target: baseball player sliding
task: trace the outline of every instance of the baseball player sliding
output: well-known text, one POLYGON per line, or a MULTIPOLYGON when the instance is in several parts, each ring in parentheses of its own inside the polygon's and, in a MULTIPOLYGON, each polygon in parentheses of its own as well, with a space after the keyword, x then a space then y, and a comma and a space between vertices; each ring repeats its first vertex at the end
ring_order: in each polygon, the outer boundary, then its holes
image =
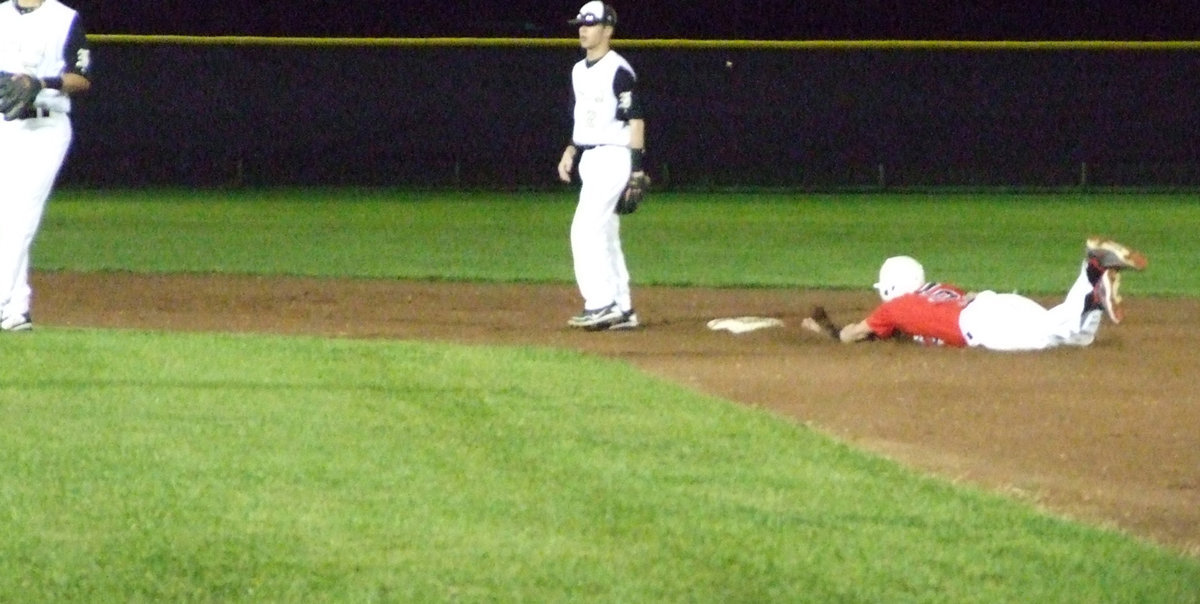
POLYGON ((584 301, 584 311, 567 322, 569 326, 591 330, 635 329, 640 323, 632 305, 628 272, 620 238, 620 215, 635 211, 648 181, 643 168, 645 129, 641 99, 636 90, 636 75, 630 64, 609 47, 618 16, 611 5, 592 0, 582 6, 576 18, 568 22, 579 27, 579 38, 586 57, 573 66, 572 77, 574 104, 572 142, 564 150, 557 167, 560 180, 569 183, 577 160, 582 187, 571 227, 570 237, 576 281, 584 301))
POLYGON ((1114 324, 1123 319, 1119 289, 1122 270, 1144 270, 1148 262, 1142 254, 1112 240, 1092 237, 1085 242, 1086 254, 1078 276, 1062 303, 1048 309, 1023 296, 989 291, 970 293, 950 284, 926 282, 923 267, 910 256, 898 256, 887 259, 882 266, 875 287, 883 301, 866 319, 839 328, 819 305, 802 323, 803 328, 849 343, 873 339, 887 339, 900 332, 924 344, 963 347, 969 346, 1001 351, 1041 350, 1060 346, 1087 346, 1093 342, 1105 313, 1114 324))
POLYGON ((0 199, 0 332, 29 331, 33 325, 30 310, 32 291, 29 281, 30 249, 54 182, 61 167, 72 138, 70 95, 82 93, 91 88, 88 74, 90 58, 86 37, 78 13, 56 0, 11 0, 0 3, 0 114, 0 182, 4 183, 5 193, 0 199))

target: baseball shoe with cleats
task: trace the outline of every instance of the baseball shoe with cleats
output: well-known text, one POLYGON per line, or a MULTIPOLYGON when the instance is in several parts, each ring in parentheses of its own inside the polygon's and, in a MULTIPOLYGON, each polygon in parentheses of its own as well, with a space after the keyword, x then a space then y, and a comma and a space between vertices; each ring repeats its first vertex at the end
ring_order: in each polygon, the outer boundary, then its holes
POLYGON ((1120 271, 1111 269, 1104 271, 1096 281, 1093 292, 1093 300, 1105 313, 1114 324, 1118 324, 1124 319, 1124 313, 1121 304, 1122 300, 1119 294, 1120 278, 1120 271))
POLYGON ((0 331, 7 332, 13 332, 30 331, 33 327, 31 316, 28 312, 23 314, 6 317, 0 320, 0 331))
POLYGON ((632 308, 630 310, 622 312, 622 318, 606 327, 609 330, 626 330, 638 328, 640 324, 637 314, 632 308))
POLYGON ((568 325, 572 327, 577 327, 592 330, 598 330, 605 329, 624 318, 624 314, 615 302, 604 307, 592 310, 585 309, 580 315, 575 316, 568 320, 568 325))
POLYGON ((1087 258, 1101 269, 1115 269, 1119 270, 1128 269, 1141 271, 1147 267, 1147 260, 1143 254, 1115 241, 1099 237, 1093 237, 1086 240, 1087 258))

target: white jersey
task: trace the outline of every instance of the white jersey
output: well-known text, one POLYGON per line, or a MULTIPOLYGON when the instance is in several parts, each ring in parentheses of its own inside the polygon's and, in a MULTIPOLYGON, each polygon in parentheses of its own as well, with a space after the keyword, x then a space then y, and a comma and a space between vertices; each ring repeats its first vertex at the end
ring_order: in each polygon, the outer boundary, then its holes
MULTIPOLYGON (((44 209, 73 137, 69 97, 52 84, 39 92, 33 107, 0 122, 0 182, 5 183, 6 191, 0 198, 0 285, 0 331, 31 329, 30 247, 36 235, 44 209)), ((57 0, 45 0, 40 6, 25 8, 11 0, 0 2, 0 71, 24 74, 46 80, 63 77, 67 73, 88 77, 90 59, 86 37, 78 13, 57 0)))
POLYGON ((578 172, 582 184, 579 201, 571 224, 571 246, 576 280, 584 300, 585 312, 615 307, 623 317, 634 317, 630 287, 630 278, 620 240, 620 218, 614 209, 630 178, 632 158, 629 146, 632 141, 630 121, 643 119, 642 104, 635 90, 636 77, 628 61, 610 49, 597 61, 580 60, 572 69, 572 88, 574 97, 572 142, 578 149, 578 172))
POLYGON ((574 125, 572 140, 576 145, 587 146, 613 145, 628 146, 631 140, 628 120, 641 115, 629 115, 630 110, 636 105, 631 88, 618 93, 614 86, 620 76, 619 72, 624 71, 630 84, 637 76, 628 62, 615 51, 609 50, 600 60, 590 64, 585 58, 575 65, 572 72, 572 80, 575 103, 574 108, 574 125))
MULTIPOLYGON (((0 3, 0 72, 22 73, 41 78, 59 77, 68 72, 87 75, 90 57, 76 11, 55 0, 45 0, 42 5, 31 11, 22 13, 14 0, 0 3)), ((70 111, 70 98, 59 90, 44 89, 36 99, 35 106, 64 113, 70 111)))

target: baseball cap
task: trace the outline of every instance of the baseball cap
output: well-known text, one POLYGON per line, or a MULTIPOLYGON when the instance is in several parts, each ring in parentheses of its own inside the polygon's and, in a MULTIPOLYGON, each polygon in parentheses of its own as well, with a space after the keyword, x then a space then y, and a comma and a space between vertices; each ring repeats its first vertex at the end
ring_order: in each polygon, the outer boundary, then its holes
POLYGON ((585 4, 580 8, 579 13, 576 17, 567 22, 572 25, 596 25, 600 24, 605 25, 615 26, 617 22, 617 16, 613 7, 599 0, 593 0, 585 4))

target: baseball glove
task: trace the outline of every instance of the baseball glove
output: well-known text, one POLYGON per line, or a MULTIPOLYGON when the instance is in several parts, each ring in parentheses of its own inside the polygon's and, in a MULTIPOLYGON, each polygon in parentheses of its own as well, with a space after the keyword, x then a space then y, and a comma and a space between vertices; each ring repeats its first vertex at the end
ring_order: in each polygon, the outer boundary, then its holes
POLYGON ((0 75, 0 112, 8 122, 22 117, 33 105, 34 100, 42 88, 41 80, 25 74, 6 74, 0 75))
POLYGON ((615 210, 617 214, 622 215, 631 214, 637 210, 640 205, 644 200, 646 192, 650 184, 650 178, 643 172, 636 172, 631 175, 630 179, 620 197, 615 210))

